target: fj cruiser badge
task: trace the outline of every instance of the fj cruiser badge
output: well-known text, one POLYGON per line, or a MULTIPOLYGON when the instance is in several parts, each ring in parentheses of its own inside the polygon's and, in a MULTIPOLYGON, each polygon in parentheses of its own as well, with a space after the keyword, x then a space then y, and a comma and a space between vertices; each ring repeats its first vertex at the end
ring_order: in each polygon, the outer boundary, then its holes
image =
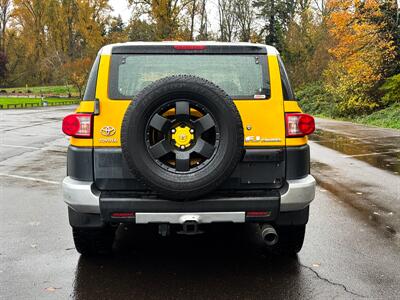
POLYGON ((258 136, 247 136, 245 139, 246 142, 258 142, 256 143, 263 142, 281 142, 281 139, 279 138, 266 138, 258 136))
POLYGON ((101 128, 100 133, 104 136, 112 136, 116 133, 116 129, 114 127, 110 126, 103 126, 105 127, 101 128))

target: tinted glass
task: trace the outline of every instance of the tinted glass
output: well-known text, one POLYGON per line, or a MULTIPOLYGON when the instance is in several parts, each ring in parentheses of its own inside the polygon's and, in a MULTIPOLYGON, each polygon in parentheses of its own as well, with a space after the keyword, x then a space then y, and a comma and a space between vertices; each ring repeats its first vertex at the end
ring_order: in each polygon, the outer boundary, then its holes
POLYGON ((96 94, 96 90, 97 78, 100 61, 100 56, 98 55, 95 60, 90 73, 85 91, 83 100, 87 100, 91 101, 95 100, 96 94))
POLYGON ((213 82, 222 88, 233 98, 246 98, 253 99, 255 95, 269 95, 269 84, 268 80, 265 56, 255 55, 141 55, 125 55, 120 54, 113 55, 109 85, 110 99, 131 99, 147 86, 153 82, 162 78, 174 75, 193 75, 204 78, 213 82))
POLYGON ((278 57, 280 72, 281 79, 283 92, 283 96, 284 100, 295 100, 294 92, 293 92, 287 73, 282 60, 280 56, 278 56, 278 57))

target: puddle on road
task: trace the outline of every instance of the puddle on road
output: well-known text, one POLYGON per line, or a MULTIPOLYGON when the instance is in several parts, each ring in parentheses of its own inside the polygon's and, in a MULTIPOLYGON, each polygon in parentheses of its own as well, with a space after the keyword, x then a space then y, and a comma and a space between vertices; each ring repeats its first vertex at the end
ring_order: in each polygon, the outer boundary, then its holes
POLYGON ((345 135, 341 135, 330 131, 316 130, 314 134, 310 138, 310 140, 314 141, 324 146, 340 152, 346 155, 353 156, 353 158, 366 162, 378 168, 391 171, 396 174, 400 174, 400 137, 389 137, 385 138, 379 137, 374 137, 362 139, 354 138, 345 135), (384 140, 386 144, 381 144, 382 140, 384 140))

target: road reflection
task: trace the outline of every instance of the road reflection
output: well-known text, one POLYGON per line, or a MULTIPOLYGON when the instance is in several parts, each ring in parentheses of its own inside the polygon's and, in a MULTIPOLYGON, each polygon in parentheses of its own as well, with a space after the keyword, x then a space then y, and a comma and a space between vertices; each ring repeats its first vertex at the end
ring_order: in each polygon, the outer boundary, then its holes
POLYGON ((80 258, 77 266, 73 292, 71 296, 75 299, 109 299, 113 298, 128 299, 173 299, 177 298, 198 299, 220 298, 224 299, 243 298, 266 298, 273 297, 277 299, 300 297, 310 292, 310 284, 299 265, 297 257, 280 257, 265 253, 262 243, 258 236, 258 229, 253 225, 231 225, 212 226, 204 234, 195 236, 185 236, 175 235, 164 239, 157 235, 155 228, 132 227, 118 228, 114 256, 109 258, 80 258))
POLYGON ((371 136, 373 137, 361 139, 353 138, 345 135, 341 135, 335 132, 319 130, 316 130, 314 134, 309 138, 314 141, 315 141, 324 146, 335 150, 347 155, 354 157, 354 158, 368 163, 373 166, 394 172, 400 173, 400 137, 392 137, 384 138, 371 136))

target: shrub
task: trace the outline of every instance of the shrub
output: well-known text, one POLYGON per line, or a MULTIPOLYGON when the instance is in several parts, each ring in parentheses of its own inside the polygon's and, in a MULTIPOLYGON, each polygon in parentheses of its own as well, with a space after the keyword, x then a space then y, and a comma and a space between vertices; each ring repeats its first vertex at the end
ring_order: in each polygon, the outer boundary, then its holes
POLYGON ((379 89, 384 93, 383 97, 381 98, 382 102, 385 106, 393 103, 400 102, 400 74, 397 74, 393 76, 388 78, 387 78, 383 84, 379 89))
POLYGON ((362 117, 357 118, 356 121, 360 123, 382 127, 393 128, 400 129, 400 103, 394 103, 386 108, 375 112, 369 115, 362 117))
POLYGON ((329 93, 324 86, 322 82, 313 82, 302 87, 296 91, 296 95, 304 112, 308 113, 313 114, 321 115, 331 117, 338 115, 337 102, 333 94, 329 93))

